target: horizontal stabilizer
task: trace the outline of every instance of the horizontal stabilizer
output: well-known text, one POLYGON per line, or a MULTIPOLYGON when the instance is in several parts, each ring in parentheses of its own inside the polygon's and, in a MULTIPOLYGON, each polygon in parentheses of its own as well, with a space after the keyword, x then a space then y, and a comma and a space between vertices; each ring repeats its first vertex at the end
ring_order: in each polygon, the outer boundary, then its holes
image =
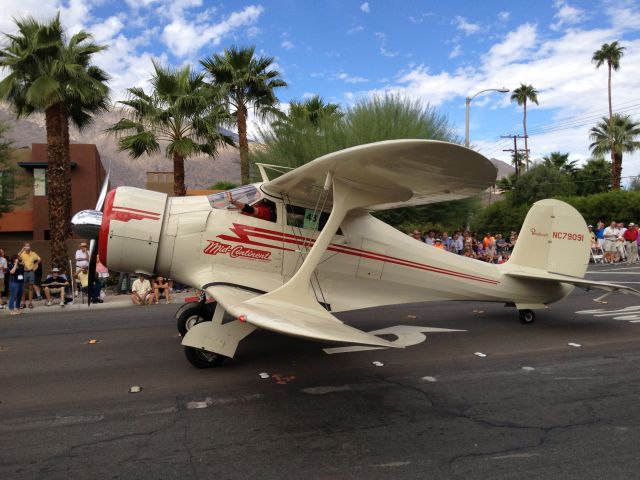
POLYGON ((555 282, 559 282, 569 284, 586 289, 598 289, 610 292, 619 292, 625 294, 630 294, 640 296, 640 292, 636 289, 622 285, 604 282, 591 281, 576 277, 554 273, 549 273, 545 272, 535 273, 520 271, 511 271, 504 274, 507 276, 532 280, 555 282))

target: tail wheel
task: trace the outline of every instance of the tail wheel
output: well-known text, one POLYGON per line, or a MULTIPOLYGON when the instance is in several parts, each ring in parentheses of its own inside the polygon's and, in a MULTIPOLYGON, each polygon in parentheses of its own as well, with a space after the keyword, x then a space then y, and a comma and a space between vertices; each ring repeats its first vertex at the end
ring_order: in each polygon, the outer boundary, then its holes
POLYGON ((184 337, 189 329, 198 323, 205 321, 211 321, 213 317, 213 313, 215 310, 215 303, 211 303, 201 307, 198 303, 193 303, 195 304, 183 310, 177 320, 177 328, 180 335, 184 337))
POLYGON ((520 322, 524 324, 530 324, 534 322, 535 320, 535 314, 532 310, 526 309, 522 310, 519 310, 519 312, 520 322))
POLYGON ((191 347, 184 347, 185 355, 188 360, 194 367, 203 369, 204 368, 209 368, 221 365, 225 361, 227 357, 211 352, 191 347))

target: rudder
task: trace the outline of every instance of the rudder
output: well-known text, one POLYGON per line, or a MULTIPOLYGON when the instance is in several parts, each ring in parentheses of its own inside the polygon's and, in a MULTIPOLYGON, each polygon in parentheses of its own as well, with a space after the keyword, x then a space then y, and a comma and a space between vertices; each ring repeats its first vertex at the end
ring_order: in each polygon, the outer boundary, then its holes
POLYGON ((521 230, 513 252, 506 265, 529 267, 545 270, 552 273, 558 273, 583 278, 587 268, 589 259, 590 240, 586 222, 580 213, 572 206, 559 200, 545 199, 535 203, 528 212, 521 230))

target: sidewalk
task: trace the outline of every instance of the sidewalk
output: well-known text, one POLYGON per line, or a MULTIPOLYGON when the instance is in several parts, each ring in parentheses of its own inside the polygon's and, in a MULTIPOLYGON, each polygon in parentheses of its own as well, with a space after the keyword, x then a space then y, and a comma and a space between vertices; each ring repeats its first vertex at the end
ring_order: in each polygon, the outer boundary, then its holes
MULTIPOLYGON (((92 304, 88 307, 86 295, 84 298, 84 303, 81 303, 81 296, 76 296, 73 304, 67 304, 63 307, 54 301, 51 306, 46 306, 46 300, 34 301, 34 309, 26 308, 22 310, 23 315, 46 314, 50 315, 61 314, 65 312, 81 310, 90 311, 94 311, 107 310, 117 308, 143 308, 133 304, 128 294, 124 294, 116 295, 112 292, 107 292, 107 296, 103 298, 103 303, 92 304)), ((176 310, 181 305, 182 305, 187 297, 192 297, 195 295, 193 289, 179 293, 171 294, 171 304, 175 305, 176 310)), ((0 310, 0 315, 9 315, 9 309, 0 310)), ((160 300, 160 305, 166 305, 166 300, 160 300)), ((157 305, 145 305, 146 308, 153 308, 157 305)))

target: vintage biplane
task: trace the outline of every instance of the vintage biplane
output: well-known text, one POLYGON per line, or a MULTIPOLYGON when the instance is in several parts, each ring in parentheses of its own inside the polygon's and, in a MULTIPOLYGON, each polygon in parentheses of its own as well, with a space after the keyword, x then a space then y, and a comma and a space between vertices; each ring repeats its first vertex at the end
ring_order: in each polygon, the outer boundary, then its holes
POLYGON ((190 197, 170 197, 162 193, 124 186, 102 194, 96 210, 82 211, 73 218, 74 231, 81 236, 93 238, 92 249, 111 270, 163 275, 202 290, 216 301, 210 303, 200 302, 184 305, 177 316, 187 359, 197 367, 210 367, 234 356, 239 342, 257 328, 317 341, 380 347, 397 347, 395 343, 343 323, 333 313, 382 305, 441 300, 496 301, 518 309, 522 323, 534 321, 534 311, 566 297, 575 286, 598 289, 638 294, 636 290, 620 285, 584 280, 591 245, 585 221, 572 206, 557 200, 542 200, 534 204, 527 215, 511 258, 502 265, 485 263, 443 251, 417 241, 370 215, 375 211, 461 199, 478 194, 495 183, 497 170, 487 158, 472 150, 450 143, 426 140, 395 140, 363 145, 328 154, 270 180, 262 165, 263 182, 231 190, 234 199, 253 206, 268 199, 275 210, 272 221, 246 215, 230 206, 227 193, 190 197))

